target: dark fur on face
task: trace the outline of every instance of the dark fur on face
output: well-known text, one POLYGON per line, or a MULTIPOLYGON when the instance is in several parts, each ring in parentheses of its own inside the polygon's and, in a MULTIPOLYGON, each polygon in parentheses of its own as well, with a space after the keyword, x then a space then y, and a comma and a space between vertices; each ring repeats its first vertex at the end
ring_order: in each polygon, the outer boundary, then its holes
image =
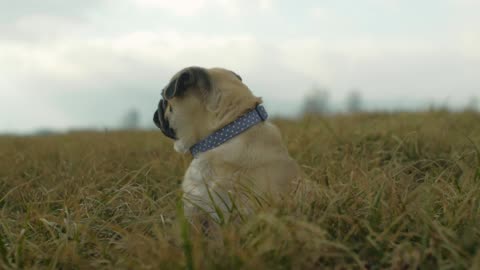
POLYGON ((177 138, 175 130, 171 128, 168 119, 166 119, 165 114, 166 109, 168 105, 167 101, 163 99, 161 99, 158 105, 158 109, 154 112, 153 120, 156 126, 162 131, 164 135, 172 139, 176 140, 177 138))
POLYGON ((208 73, 204 68, 198 67, 189 67, 184 69, 179 72, 173 77, 168 85, 163 89, 162 93, 162 97, 167 100, 169 100, 176 97, 180 97, 184 95, 189 88, 195 87, 207 90, 211 88, 211 84, 210 79, 208 73))
POLYGON ((175 140, 177 139, 175 130, 171 128, 168 120, 165 115, 168 105, 168 101, 174 98, 183 96, 189 88, 196 87, 207 90, 211 88, 211 85, 209 76, 205 69, 198 67, 189 67, 182 70, 176 74, 162 91, 162 98, 158 105, 158 109, 154 112, 153 120, 156 126, 161 129, 165 136, 175 140))

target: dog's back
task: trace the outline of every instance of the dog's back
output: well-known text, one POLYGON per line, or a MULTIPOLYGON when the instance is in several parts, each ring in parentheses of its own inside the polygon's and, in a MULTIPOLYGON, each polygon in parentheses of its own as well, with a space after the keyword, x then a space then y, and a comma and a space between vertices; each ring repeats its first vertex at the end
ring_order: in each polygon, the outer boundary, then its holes
POLYGON ((269 204, 274 204, 280 201, 289 194, 299 176, 299 168, 295 161, 290 157, 286 148, 283 144, 280 133, 276 127, 268 121, 253 127, 241 135, 236 137, 217 148, 202 154, 193 161, 186 173, 183 186, 187 206, 192 199, 193 204, 186 208, 189 215, 194 215, 193 208, 201 207, 203 211, 209 212, 215 216, 219 208, 226 213, 233 204, 231 200, 237 200, 236 205, 249 213, 257 203, 262 202, 269 204))

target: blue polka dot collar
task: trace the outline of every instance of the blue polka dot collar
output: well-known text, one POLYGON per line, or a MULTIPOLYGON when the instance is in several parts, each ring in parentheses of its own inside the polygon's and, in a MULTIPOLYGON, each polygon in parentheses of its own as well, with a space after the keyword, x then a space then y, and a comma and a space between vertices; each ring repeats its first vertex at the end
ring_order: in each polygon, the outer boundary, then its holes
POLYGON ((227 125, 221 129, 215 132, 191 147, 190 151, 193 156, 196 157, 201 153, 208 151, 215 148, 219 146, 238 135, 242 133, 251 127, 261 122, 265 121, 268 117, 268 113, 262 105, 257 105, 257 107, 243 115, 233 122, 227 125))

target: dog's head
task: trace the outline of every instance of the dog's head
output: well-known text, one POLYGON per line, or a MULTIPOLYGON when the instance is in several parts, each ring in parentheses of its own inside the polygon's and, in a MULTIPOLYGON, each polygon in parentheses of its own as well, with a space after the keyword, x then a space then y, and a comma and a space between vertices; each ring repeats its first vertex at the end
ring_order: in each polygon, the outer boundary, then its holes
POLYGON ((261 103, 261 99, 254 96, 247 86, 243 83, 241 77, 233 72, 222 68, 215 68, 209 69, 198 67, 188 67, 175 74, 162 92, 162 98, 159 102, 158 108, 153 117, 154 122, 166 136, 175 140, 175 149, 180 152, 186 152, 191 146, 215 131, 221 128, 261 103))

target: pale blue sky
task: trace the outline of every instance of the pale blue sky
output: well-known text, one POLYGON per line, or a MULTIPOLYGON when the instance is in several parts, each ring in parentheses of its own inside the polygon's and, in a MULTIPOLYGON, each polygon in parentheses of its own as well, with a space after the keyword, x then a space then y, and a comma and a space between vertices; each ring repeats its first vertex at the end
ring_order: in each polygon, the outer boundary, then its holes
POLYGON ((463 106, 473 96, 480 96, 480 0, 368 0, 360 1, 192 0, 86 0, 82 1, 50 0, 0 0, 0 132, 28 132, 39 128, 110 127, 119 124, 125 112, 132 108, 139 109, 143 125, 148 125, 161 90, 171 75, 181 68, 192 65, 226 67, 239 73, 255 94, 263 97, 272 113, 293 116, 313 83, 328 88, 335 107, 340 108, 345 97, 352 88, 360 89, 369 108, 416 108, 430 102, 445 103, 457 108, 463 106))

